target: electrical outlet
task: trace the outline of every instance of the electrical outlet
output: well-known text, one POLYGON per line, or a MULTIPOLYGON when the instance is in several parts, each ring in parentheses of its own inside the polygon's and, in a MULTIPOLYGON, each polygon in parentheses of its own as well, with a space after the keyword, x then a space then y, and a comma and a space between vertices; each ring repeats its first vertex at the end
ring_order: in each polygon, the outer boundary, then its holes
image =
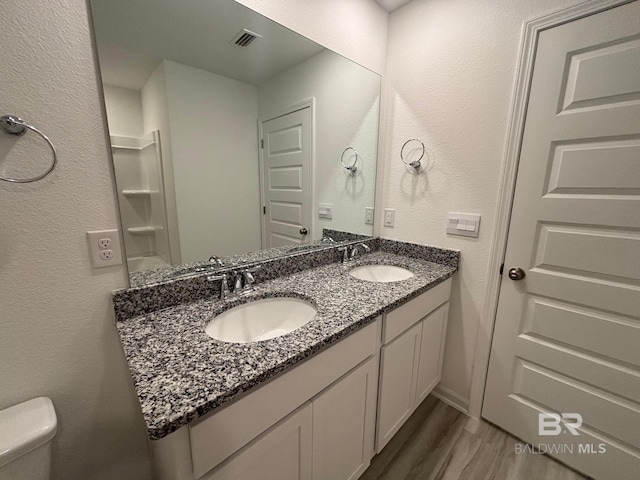
POLYGON ((108 249, 110 248, 112 244, 112 240, 108 237, 107 237, 100 239, 98 243, 99 247, 103 249, 108 249))
POLYGON ((394 226, 395 218, 395 209, 392 209, 388 208, 384 210, 384 226, 388 227, 392 227, 394 226))
POLYGON ((101 250, 100 252, 100 256, 101 260, 110 260, 112 259, 114 254, 112 250, 108 249, 104 250, 101 250))
POLYGON ((98 268, 120 265, 123 264, 118 229, 113 230, 93 231, 87 232, 87 237, 89 245, 89 252, 93 267, 98 268))
POLYGON ((373 224, 374 222, 374 208, 372 207, 366 207, 365 210, 365 224, 373 224))

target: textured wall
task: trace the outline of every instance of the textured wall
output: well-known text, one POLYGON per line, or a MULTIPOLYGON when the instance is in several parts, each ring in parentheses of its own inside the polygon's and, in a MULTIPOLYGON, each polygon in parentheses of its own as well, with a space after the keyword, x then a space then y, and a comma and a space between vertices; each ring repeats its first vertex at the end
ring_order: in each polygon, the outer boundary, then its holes
MULTIPOLYGON (((3 1, 0 28, 7 41, 0 53, 0 103, 3 113, 19 114, 47 133, 57 147, 61 164, 49 178, 30 185, 0 184, 0 402, 0 408, 43 394, 52 398, 58 415, 58 432, 53 443, 53 475, 55 479, 77 479, 150 478, 145 431, 114 322, 109 292, 126 285, 126 272, 122 266, 93 271, 89 263, 85 231, 118 226, 105 132, 99 98, 85 3, 81 0, 52 0, 45 2, 3 1)), ((5 135, 0 133, 0 161, 40 161, 46 152, 31 133, 13 145, 5 135)))
POLYGON ((386 49, 388 13, 373 0, 235 0, 240 3, 340 54, 380 74, 384 72, 386 49))
MULTIPOLYGON (((498 273, 489 269, 488 262, 498 190, 523 22, 577 2, 573 0, 543 0, 535 1, 414 0, 391 14, 390 19, 385 91, 384 117, 386 124, 381 207, 396 208, 395 228, 379 227, 379 234, 384 237, 462 250, 461 269, 454 282, 442 384, 446 392, 463 406, 468 401, 477 327, 480 320, 487 275, 498 273), (404 141, 413 137, 423 139, 431 156, 425 174, 413 177, 400 161, 399 151, 404 141), (476 239, 446 235, 445 231, 447 211, 482 214, 480 236, 476 239)), ((382 222, 382 208, 378 208, 377 221, 382 222)))

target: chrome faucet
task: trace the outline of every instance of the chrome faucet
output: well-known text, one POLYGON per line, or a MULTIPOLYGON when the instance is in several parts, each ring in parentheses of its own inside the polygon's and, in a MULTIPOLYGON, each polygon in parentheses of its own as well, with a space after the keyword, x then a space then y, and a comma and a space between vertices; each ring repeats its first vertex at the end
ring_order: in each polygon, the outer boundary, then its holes
MULTIPOLYGON (((245 269, 240 272, 238 276, 242 281, 242 285, 241 289, 240 294, 244 294, 253 291, 254 287, 253 286, 256 280, 253 274, 262 268, 259 266, 257 266, 249 269, 245 269)), ((236 290, 238 285, 238 280, 236 280, 236 290)))
POLYGON ((220 300, 224 300, 231 294, 231 290, 229 289, 228 280, 229 278, 226 272, 219 275, 213 275, 207 276, 207 281, 212 282, 217 281, 221 281, 220 289, 219 292, 219 296, 220 300))
POLYGON ((362 248, 366 253, 370 253, 371 252, 371 248, 367 245, 363 243, 361 243, 354 246, 351 251, 349 259, 352 261, 357 257, 359 253, 359 249, 362 248))
POLYGON ((354 246, 350 249, 348 245, 342 246, 337 249, 338 252, 342 253, 342 263, 353 261, 359 254, 360 249, 362 249, 367 253, 371 252, 371 248, 363 242, 354 246))
POLYGON ((253 291, 253 285, 255 282, 255 278, 252 274, 257 272, 261 267, 257 265, 256 267, 232 271, 229 273, 225 272, 220 275, 211 275, 207 277, 207 281, 221 281, 219 296, 220 300, 224 300, 230 296, 235 295, 240 295, 249 293, 253 291), (231 278, 233 286, 229 288, 229 281, 231 278))

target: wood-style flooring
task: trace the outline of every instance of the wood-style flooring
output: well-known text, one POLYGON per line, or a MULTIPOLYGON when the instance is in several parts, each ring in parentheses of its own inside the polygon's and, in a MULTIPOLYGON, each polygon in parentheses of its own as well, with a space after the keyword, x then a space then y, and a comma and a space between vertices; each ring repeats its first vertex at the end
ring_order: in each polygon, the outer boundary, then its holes
POLYGON ((483 420, 474 433, 465 428, 469 418, 457 410, 430 395, 383 450, 380 454, 374 457, 370 466, 359 479, 364 480, 585 480, 586 478, 545 455, 526 453, 516 454, 515 447, 519 440, 483 420))

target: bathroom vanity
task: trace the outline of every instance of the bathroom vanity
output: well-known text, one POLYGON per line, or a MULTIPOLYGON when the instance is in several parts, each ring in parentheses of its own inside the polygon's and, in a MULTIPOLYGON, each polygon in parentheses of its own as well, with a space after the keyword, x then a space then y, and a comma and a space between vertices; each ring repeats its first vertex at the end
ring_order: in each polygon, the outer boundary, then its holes
MULTIPOLYGON (((335 262, 258 282, 252 293, 223 301, 208 298, 126 318, 120 312, 117 324, 147 425, 157 478, 178 480, 215 479, 356 479, 365 471, 375 453, 379 453, 440 380, 452 276, 457 269, 458 252, 442 250, 437 255, 415 256, 411 248, 374 238, 374 251, 349 262, 335 262), (205 327, 224 311, 235 306, 262 299, 282 296, 303 298, 314 304, 318 312, 311 321, 288 334, 262 341, 247 343, 225 343, 205 335, 205 327), (382 272, 381 281, 362 280, 362 270, 382 272), (397 275, 397 268, 412 275, 404 280, 390 281, 384 275, 397 275), (391 267, 375 269, 378 264, 391 267)), ((120 298, 115 300, 116 306, 128 305, 120 298)))

